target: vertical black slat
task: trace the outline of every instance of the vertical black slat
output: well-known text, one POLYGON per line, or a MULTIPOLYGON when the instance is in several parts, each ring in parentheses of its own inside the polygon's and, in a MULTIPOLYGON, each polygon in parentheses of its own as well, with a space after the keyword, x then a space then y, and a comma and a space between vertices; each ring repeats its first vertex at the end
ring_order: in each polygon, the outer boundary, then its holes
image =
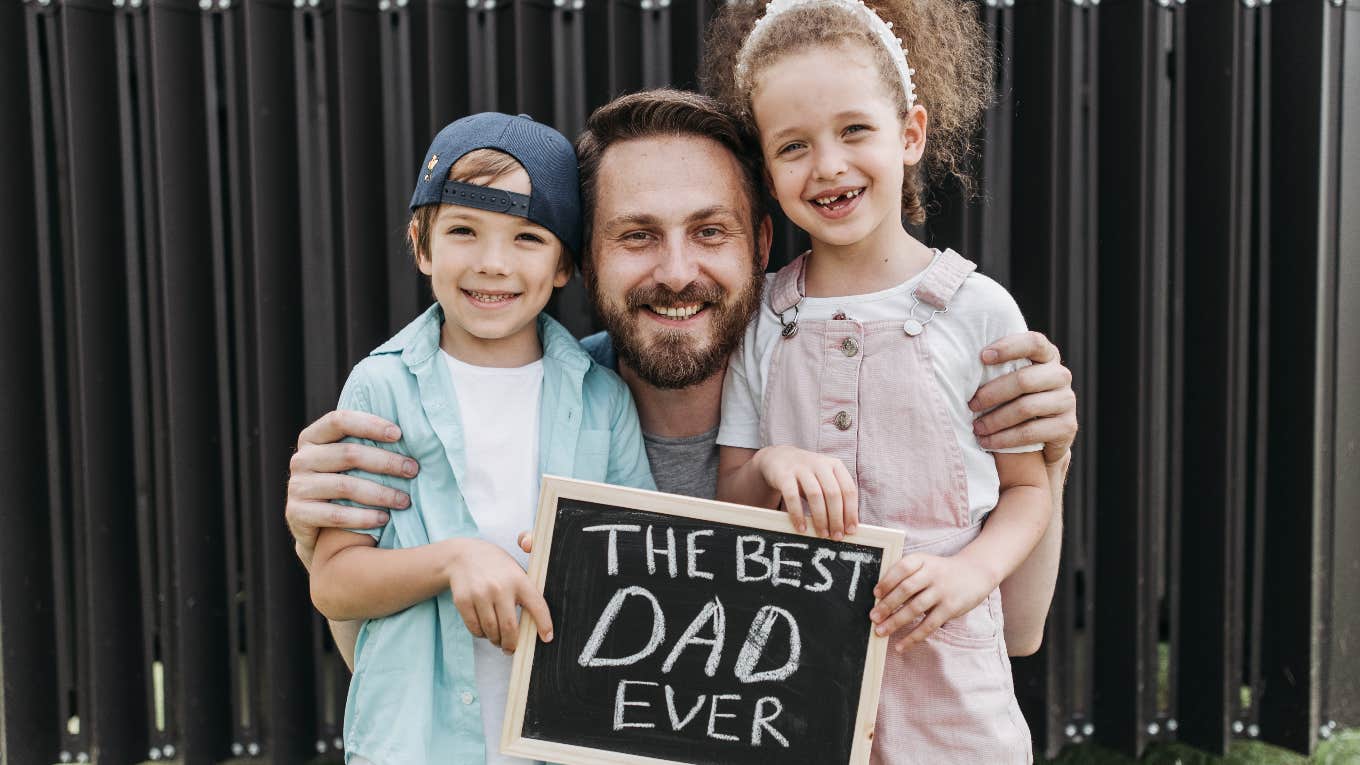
POLYGON ((698 90, 698 68, 703 52, 705 31, 709 21, 717 6, 716 0, 671 0, 670 17, 671 44, 670 51, 670 81, 676 88, 698 90))
MULTIPOLYGON (((595 43, 594 36, 600 33, 600 27, 590 25, 584 0, 560 0, 560 4, 551 14, 552 37, 554 120, 556 127, 572 140, 584 126, 589 106, 587 102, 589 48, 595 43)), ((564 287, 555 291, 546 309, 578 337, 599 329, 582 280, 573 277, 564 287)))
POLYGON ((406 234, 409 218, 408 202, 415 171, 421 161, 419 141, 415 124, 414 89, 414 70, 420 67, 411 58, 413 37, 420 37, 411 27, 416 15, 405 0, 396 3, 388 0, 379 19, 384 167, 385 224, 383 230, 383 249, 386 253, 387 315, 385 332, 394 333, 418 314, 425 304, 423 285, 409 252, 406 234))
POLYGON ((556 0, 551 23, 553 71, 552 86, 554 124, 569 138, 574 138, 582 129, 589 110, 587 95, 587 15, 584 10, 585 0, 560 0, 556 0))
POLYGON ((1255 12, 1239 3, 1191 3, 1182 9, 1188 44, 1178 52, 1177 69, 1184 74, 1186 123, 1195 129, 1186 132, 1184 220, 1185 252, 1183 290, 1186 308, 1183 343, 1194 352, 1184 354, 1184 422, 1182 439, 1183 543, 1180 615, 1183 639, 1177 644, 1180 737, 1194 746, 1221 755, 1227 750, 1236 713, 1241 662, 1242 618, 1242 555, 1244 551, 1248 407, 1253 150, 1255 12))
POLYGON ((1157 685, 1158 594, 1156 583, 1167 488, 1169 348, 1168 343, 1170 253, 1168 243, 1169 145, 1170 115, 1160 109, 1167 90, 1163 15, 1171 12, 1141 0, 1101 3, 1099 25, 1099 168, 1097 193, 1102 200, 1126 200, 1099 206, 1100 251, 1098 305, 1098 343, 1107 350, 1096 359, 1099 391, 1096 413, 1100 423, 1096 502, 1100 515, 1094 531, 1099 553, 1095 561, 1094 717, 1100 741, 1130 754, 1140 754, 1149 739, 1157 685))
MULTIPOLYGON (((163 413, 154 403, 162 391, 161 380, 151 363, 164 364, 158 334, 152 335, 152 302, 159 293, 149 287, 148 271, 158 268, 157 241, 148 241, 148 228, 154 228, 155 207, 151 198, 151 129, 144 128, 149 110, 145 16, 142 12, 120 12, 115 16, 119 93, 119 127, 122 138, 123 200, 129 334, 132 430, 131 437, 135 470, 140 592, 143 604, 159 604, 160 583, 157 508, 166 472, 157 470, 156 456, 163 449, 155 423, 164 423, 163 413)), ((160 661, 161 608, 151 607, 142 609, 143 666, 153 669, 160 661)), ((147 673, 148 684, 142 697, 153 726, 149 733, 154 742, 157 703, 156 672, 147 673)))
POLYGON ((552 64, 551 16, 553 11, 551 0, 506 0, 496 5, 495 54, 497 101, 496 110, 508 113, 525 113, 544 124, 551 124, 554 116, 552 94, 544 84, 544 79, 552 64))
MULTIPOLYGON (((415 151, 422 151, 436 132, 449 122, 474 110, 470 104, 472 50, 460 41, 466 41, 469 34, 469 22, 475 13, 469 10, 466 0, 414 0, 411 4, 410 55, 412 71, 413 145, 415 151)), ((414 186, 416 166, 402 168, 406 184, 414 186)), ((422 302, 428 302, 428 292, 422 292, 422 302)))
MULTIPOLYGON (((1014 39, 1028 39, 1027 33, 1045 34, 1053 42, 1046 51, 1016 42, 1014 53, 1014 144, 1006 148, 1038 146, 1042 158, 1026 154, 1029 150, 1013 151, 1013 201, 1008 262, 1013 290, 1031 325, 1049 334, 1066 352, 1075 372, 1086 359, 1087 333, 1096 330, 1089 314, 1095 297, 1086 290, 1087 272, 1095 267, 1089 246, 1092 231, 1089 148, 1095 127, 1087 103, 1089 80, 1095 75, 1089 50, 1094 44, 1094 12, 1083 5, 1061 2, 1017 6, 1014 39)), ((1077 587, 1079 545, 1068 544, 1068 559, 1060 572, 1046 645, 1040 656, 1013 661, 1017 685, 1038 751, 1054 755, 1067 739, 1082 740, 1090 733, 1089 722, 1079 718, 1070 690, 1077 677, 1082 622, 1077 587)), ((991 225, 986 220, 968 224, 963 235, 979 241, 991 225)), ((1074 543, 1083 525, 1077 523, 1066 535, 1074 543)))
POLYGON ((644 88, 656 88, 671 84, 670 57, 671 59, 670 22, 670 10, 671 0, 641 0, 643 12, 642 17, 642 82, 644 88))
POLYGON ((982 200, 966 212, 966 228, 977 231, 977 240, 968 244, 984 272, 1004 285, 1010 285, 1010 236, 1013 180, 1011 174, 1011 161, 1014 102, 1014 68, 1010 52, 1015 44, 1011 9, 995 7, 984 10, 984 19, 997 48, 996 67, 996 100, 983 117, 982 152, 978 182, 982 200))
POLYGON ((210 310, 226 287, 215 278, 213 262, 221 257, 204 251, 204 234, 212 230, 206 119, 201 24, 197 3, 190 0, 160 0, 148 7, 155 163, 156 231, 162 263, 156 289, 160 290, 164 343, 167 493, 157 510, 166 543, 163 563, 170 572, 158 595, 166 614, 162 635, 164 688, 168 731, 161 750, 170 745, 188 763, 207 763, 225 754, 228 726, 227 665, 222 661, 226 644, 226 618, 223 591, 224 562, 220 534, 226 491, 219 450, 224 448, 219 427, 219 379, 217 311, 210 310))
POLYGON ((215 320, 214 324, 217 359, 216 381, 218 386, 217 427, 221 441, 219 452, 224 487, 222 505, 224 602, 226 627, 220 658, 230 689, 230 712, 220 712, 222 728, 239 744, 240 732, 251 720, 249 668, 242 605, 250 602, 244 582, 246 576, 242 533, 244 498, 250 496, 255 477, 248 472, 249 459, 259 446, 253 435, 254 414, 246 393, 250 372, 247 339, 255 322, 246 308, 250 275, 241 255, 244 226, 240 191, 246 175, 240 172, 241 126, 237 47, 242 11, 203 13, 201 21, 209 188, 206 195, 211 217, 215 320))
MULTIPOLYGON (((336 171, 338 198, 338 229, 340 236, 340 317, 345 339, 339 373, 341 377, 389 335, 384 286, 388 271, 384 254, 390 250, 390 240, 385 234, 384 216, 377 212, 386 208, 384 152, 378 149, 383 143, 383 88, 399 84, 384 81, 380 65, 380 28, 382 17, 374 0, 338 0, 328 8, 327 32, 333 56, 328 63, 329 101, 338 108, 331 121, 332 145, 337 153, 325 159, 336 171)), ((338 395, 338 385, 331 394, 338 395)))
POLYGON ((70 237, 69 218, 63 214, 65 198, 61 176, 64 165, 62 145, 66 123, 61 28, 53 8, 31 5, 26 10, 32 124, 40 325, 46 459, 47 506, 51 543, 58 719, 51 721, 62 753, 71 758, 74 752, 88 751, 89 733, 79 728, 80 680, 77 642, 74 635, 75 583, 75 558, 72 542, 71 492, 62 476, 71 475, 71 455, 67 431, 70 415, 65 386, 67 357, 62 288, 65 282, 62 252, 70 237))
MULTIPOLYGON (((1360 289, 1360 218, 1352 214, 1340 220, 1337 305, 1336 414, 1335 507, 1339 509, 1334 518, 1331 614, 1330 677, 1324 709, 1329 723, 1337 722, 1345 726, 1360 724, 1360 557, 1354 554, 1360 543, 1360 461, 1360 396, 1354 383, 1360 376, 1360 289)), ((1360 146, 1360 6, 1352 4, 1344 15, 1343 80, 1340 146, 1360 146)), ((1354 150, 1341 154, 1339 210, 1360 210, 1360 156, 1354 150)))
POLYGON ((1256 47, 1253 64, 1256 72, 1256 97, 1254 105, 1254 188, 1253 207, 1251 327, 1252 331, 1250 401, 1252 421, 1248 439, 1248 489, 1244 577, 1247 583, 1244 622, 1247 626, 1247 638, 1241 670, 1241 685, 1247 692, 1238 694, 1238 716, 1256 727, 1252 729, 1259 736, 1259 697, 1261 685, 1262 637, 1266 628, 1264 568, 1265 543, 1266 485, 1268 466, 1269 317, 1271 313, 1269 279, 1271 182, 1269 162, 1271 86, 1269 72, 1270 6, 1262 6, 1258 12, 1256 47))
POLYGON ((45 455, 34 436, 43 433, 42 334, 32 330, 39 325, 39 287, 33 167, 31 157, 29 59, 33 54, 26 42, 25 10, 20 4, 10 3, 0 6, 0 144, 14 149, 0 154, 0 173, 9 181, 0 188, 0 241, 7 243, 2 261, 7 277, 0 280, 0 325, 21 330, 7 331, 0 343, 0 364, 8 373, 0 377, 0 392, 11 405, 0 408, 0 485, 7 486, 7 500, 0 509, 0 524, 8 531, 0 541, 0 622, 8 626, 0 643, 0 762, 50 762, 59 749, 56 722, 58 716, 52 580, 52 561, 47 518, 39 509, 47 506, 45 455))
POLYGON ((248 310, 253 322, 248 390, 258 447, 252 454, 248 472, 254 479, 250 494, 243 494, 242 531, 246 603, 237 602, 244 633, 250 714, 240 742, 247 753, 251 743, 276 765, 300 762, 316 749, 313 663, 308 642, 313 613, 308 604, 306 577, 286 538, 279 535, 279 515, 284 505, 286 464, 299 431, 307 418, 307 387, 302 366, 306 346, 323 338, 306 333, 302 245, 322 233, 304 226, 303 182, 297 166, 302 116, 295 110, 301 78, 290 45, 295 11, 275 0, 247 0, 242 9, 243 31, 238 41, 243 61, 244 129, 241 169, 245 241, 237 255, 250 275, 248 310))
POLYGON ((336 182, 338 152, 332 149, 331 127, 335 117, 327 92, 327 66, 330 56, 319 0, 308 0, 305 6, 297 8, 292 20, 294 68, 296 81, 294 110, 297 138, 293 152, 278 159, 296 158, 298 199, 292 206, 299 211, 302 232, 308 232, 298 241, 302 271, 303 333, 309 340, 304 346, 304 357, 308 415, 316 416, 333 408, 342 370, 343 338, 337 251, 339 246, 336 182))
MULTIPOLYGON (((643 12, 636 0, 606 0, 602 5, 605 28, 605 43, 602 49, 607 57, 605 61, 607 76, 603 79, 604 89, 592 94, 592 100, 597 107, 620 95, 642 89, 642 62, 645 54, 642 48, 643 12)), ((591 2, 587 2, 587 13, 600 13, 591 2)))
POLYGON ((468 0, 467 23, 468 103, 468 113, 498 110, 499 95, 497 86, 499 65, 497 59, 498 46, 496 0, 468 0))
POLYGON ((69 398, 72 475, 62 477, 71 485, 72 550, 76 560, 76 635, 78 652, 80 730, 88 732, 91 749, 110 762, 129 761, 146 753, 145 710, 140 704, 126 703, 142 688, 143 670, 139 655, 140 630, 129 624, 128 615, 142 608, 127 564, 135 547, 135 485, 126 434, 130 432, 126 306, 122 292, 126 276, 118 248, 122 240, 117 137, 105 121, 116 112, 117 82, 111 8, 66 3, 59 11, 63 35, 66 129, 60 149, 66 161, 60 180, 67 195, 61 214, 69 219, 70 239, 63 243, 65 304, 68 333, 66 394, 69 398))
POLYGON ((1271 199, 1270 337, 1269 450, 1264 578, 1271 626, 1262 649, 1261 731, 1263 740, 1303 752, 1313 750, 1322 718, 1320 685, 1324 682, 1323 577, 1329 558, 1320 541, 1330 531, 1333 508, 1332 461, 1337 265, 1340 70, 1342 9, 1328 3, 1279 0, 1271 8, 1270 77, 1272 82, 1270 176, 1273 187, 1290 190, 1271 199))
POLYGON ((1186 400, 1184 366, 1187 346, 1184 326, 1187 320, 1185 273, 1185 169, 1187 125, 1191 124, 1186 113, 1185 66, 1179 63, 1187 38, 1181 4, 1171 6, 1175 12, 1160 14, 1159 37, 1165 69, 1161 74, 1167 85, 1161 92, 1159 110, 1171 115, 1165 143, 1167 202, 1161 207, 1167 211, 1166 237, 1169 257, 1170 319, 1165 333, 1168 340, 1171 373, 1169 377, 1167 394, 1168 428, 1166 514, 1163 526, 1166 542, 1162 569, 1166 577, 1160 614, 1157 690, 1158 720, 1153 722, 1155 732, 1174 736, 1179 727, 1177 715, 1181 635, 1182 551, 1182 517, 1186 508, 1182 487, 1187 474, 1183 471, 1186 400))

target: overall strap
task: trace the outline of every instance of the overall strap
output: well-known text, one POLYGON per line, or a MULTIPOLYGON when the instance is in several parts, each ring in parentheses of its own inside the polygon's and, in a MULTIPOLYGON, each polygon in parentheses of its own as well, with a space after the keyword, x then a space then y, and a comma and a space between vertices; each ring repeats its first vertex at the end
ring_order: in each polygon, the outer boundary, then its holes
POLYGON ((951 249, 942 252, 934 265, 927 270, 915 291, 917 296, 923 301, 942 311, 947 309, 950 301, 969 275, 978 268, 976 263, 966 259, 951 249))
POLYGON ((802 300, 804 288, 804 275, 806 259, 809 254, 805 252, 777 272, 768 297, 770 306, 775 314, 782 314, 795 306, 802 300))

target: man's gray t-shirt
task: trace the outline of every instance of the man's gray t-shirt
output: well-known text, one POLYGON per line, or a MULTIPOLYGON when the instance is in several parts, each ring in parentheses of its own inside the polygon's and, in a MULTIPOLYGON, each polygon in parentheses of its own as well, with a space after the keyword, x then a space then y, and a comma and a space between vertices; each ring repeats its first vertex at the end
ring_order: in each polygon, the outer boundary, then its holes
MULTIPOLYGON (((719 451, 717 444, 718 428, 695 436, 677 438, 662 437, 643 432, 644 445, 656 485, 660 491, 705 499, 715 498, 719 451)), ((597 363, 617 372, 617 357, 607 333, 601 332, 582 339, 581 344, 597 363)))

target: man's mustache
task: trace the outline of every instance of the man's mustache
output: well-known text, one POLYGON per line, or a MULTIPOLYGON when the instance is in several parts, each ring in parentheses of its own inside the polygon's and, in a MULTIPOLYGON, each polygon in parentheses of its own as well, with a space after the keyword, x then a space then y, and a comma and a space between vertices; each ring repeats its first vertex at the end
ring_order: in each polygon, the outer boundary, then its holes
POLYGON ((692 283, 677 291, 663 285, 653 285, 646 287, 638 287, 629 291, 626 296, 626 305, 630 310, 647 306, 670 307, 700 303, 719 303, 727 297, 727 291, 716 284, 707 284, 692 283))

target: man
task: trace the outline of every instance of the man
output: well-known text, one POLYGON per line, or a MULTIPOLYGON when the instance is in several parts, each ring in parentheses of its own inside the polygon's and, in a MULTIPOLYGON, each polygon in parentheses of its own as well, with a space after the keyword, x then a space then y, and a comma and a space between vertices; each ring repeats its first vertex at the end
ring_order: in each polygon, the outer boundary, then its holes
MULTIPOLYGON (((659 90, 623 96, 595 111, 577 143, 585 220, 582 276, 607 330, 582 342, 598 362, 616 368, 633 393, 655 482, 662 491, 712 498, 716 483, 720 402, 726 363, 758 305, 773 229, 763 206, 758 156, 735 121, 705 96, 681 91, 659 90)), ((984 447, 993 449, 1043 441, 1054 494, 1054 518, 1031 558, 1003 584, 1007 641, 1013 655, 1037 651, 1056 575, 1061 535, 1061 492, 1077 427, 1070 372, 1060 363, 1057 350, 1044 336, 1033 332, 1000 339, 982 352, 988 365, 1027 357, 1034 364, 990 382, 976 393, 974 410, 993 410, 979 419, 975 429, 984 447)), ((292 462, 286 514, 300 560, 309 567, 318 527, 368 528, 385 524, 385 512, 334 504, 337 498, 398 511, 410 503, 399 491, 341 474, 350 468, 408 478, 419 470, 414 461, 383 450, 339 441, 347 436, 390 443, 400 437, 394 425, 360 412, 334 410, 303 430, 292 462)), ((357 624, 332 624, 343 655, 350 661, 357 624)))

